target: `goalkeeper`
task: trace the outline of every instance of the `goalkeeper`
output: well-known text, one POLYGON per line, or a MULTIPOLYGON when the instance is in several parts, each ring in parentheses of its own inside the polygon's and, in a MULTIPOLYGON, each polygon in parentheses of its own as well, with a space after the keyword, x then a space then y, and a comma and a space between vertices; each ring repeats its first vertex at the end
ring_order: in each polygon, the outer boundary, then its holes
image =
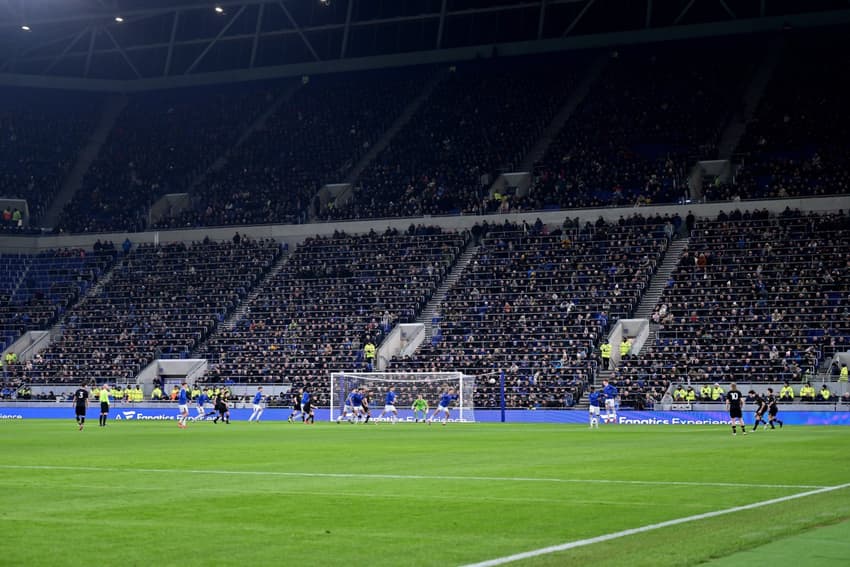
POLYGON ((420 420, 425 421, 429 407, 428 403, 423 397, 421 393, 419 393, 411 408, 413 411, 415 421, 417 424, 420 420))

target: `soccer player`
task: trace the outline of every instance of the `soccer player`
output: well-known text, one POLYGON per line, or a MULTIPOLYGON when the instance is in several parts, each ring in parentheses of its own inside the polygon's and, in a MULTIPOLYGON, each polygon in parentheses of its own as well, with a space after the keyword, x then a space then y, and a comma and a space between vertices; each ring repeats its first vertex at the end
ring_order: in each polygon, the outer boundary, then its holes
POLYGON ((768 388, 766 401, 768 409, 768 422, 772 430, 775 429, 774 423, 779 423, 780 429, 783 428, 784 424, 782 420, 777 419, 778 409, 778 401, 774 393, 772 388, 768 388))
POLYGON ((379 416, 379 419, 383 418, 385 414, 392 413, 391 419, 392 423, 396 423, 398 418, 398 412, 395 406, 394 402, 396 398, 396 395, 394 386, 390 386, 386 394, 385 399, 385 405, 383 410, 379 416))
POLYGON ((183 382, 179 391, 177 398, 180 415, 177 422, 178 427, 184 429, 187 427, 186 422, 189 417, 188 402, 189 404, 189 393, 187 383, 183 382))
POLYGON ((109 393, 110 389, 108 384, 105 384, 101 387, 99 395, 100 409, 99 424, 101 427, 105 427, 108 416, 109 408, 109 393))
POLYGON ((369 406, 370 402, 370 397, 369 393, 367 389, 360 387, 361 405, 361 414, 365 415, 365 419, 364 423, 368 423, 371 417, 370 408, 369 406))
POLYGON ((251 415, 248 420, 249 423, 256 418, 256 422, 259 422, 261 416, 263 412, 263 406, 262 404, 264 396, 262 386, 258 386, 257 392, 255 394, 252 401, 253 406, 253 411, 251 415))
POLYGON ((613 421, 616 423, 617 416, 616 413, 616 400, 618 396, 618 389, 606 379, 607 380, 603 380, 603 386, 602 393, 604 398, 606 411, 605 419, 606 423, 613 421))
POLYGON ((196 400, 197 414, 195 418, 196 421, 202 421, 205 417, 205 404, 209 402, 210 400, 206 390, 201 390, 201 391, 196 400))
POLYGON ((224 393, 220 391, 220 392, 216 394, 214 409, 218 414, 213 422, 217 424, 219 419, 220 419, 225 423, 229 424, 229 411, 224 393))
POLYGON ((742 417, 743 403, 743 393, 737 390, 737 386, 734 382, 730 384, 730 389, 726 397, 726 408, 729 413, 731 420, 732 434, 737 436, 736 427, 736 422, 740 424, 743 435, 746 435, 745 425, 742 417))
POLYGON ((759 424, 767 425, 763 418, 764 414, 767 410, 767 404, 761 395, 757 394, 754 390, 751 390, 747 393, 752 396, 755 409, 753 431, 757 430, 759 424))
POLYGON ((310 424, 314 424, 314 410, 312 402, 312 397, 310 392, 306 389, 302 389, 301 406, 302 413, 303 415, 302 420, 305 424, 309 422, 310 424))
POLYGON ((346 397, 343 404, 343 408, 341 412, 336 421, 336 423, 340 423, 342 419, 348 418, 348 421, 351 422, 351 418, 354 414, 354 409, 352 405, 352 396, 356 393, 356 388, 353 388, 346 397))
POLYGON ((77 389, 74 394, 74 398, 76 422, 78 423, 79 431, 83 429, 86 417, 86 412, 88 408, 89 393, 85 383, 81 383, 80 388, 77 389))
POLYGON ((413 411, 415 421, 417 424, 420 420, 424 421, 426 420, 429 407, 427 401, 424 399, 422 394, 420 393, 414 401, 411 407, 413 411))
POLYGON ((599 428, 599 417, 601 412, 600 407, 600 392, 596 391, 595 386, 590 386, 588 398, 589 402, 589 424, 590 428, 599 428))
POLYGON ((450 388, 441 395, 437 407, 428 422, 430 424, 438 414, 443 414, 444 416, 442 424, 445 425, 449 419, 450 413, 449 409, 452 402, 458 399, 458 395, 456 395, 454 389, 450 388))
POLYGON ((289 422, 291 423, 297 418, 303 415, 301 402, 301 398, 303 393, 303 389, 299 389, 298 391, 292 394, 292 411, 288 419, 289 422))
POLYGON ((352 389, 350 396, 350 401, 351 409, 353 420, 357 422, 361 421, 363 413, 363 396, 359 388, 352 389))

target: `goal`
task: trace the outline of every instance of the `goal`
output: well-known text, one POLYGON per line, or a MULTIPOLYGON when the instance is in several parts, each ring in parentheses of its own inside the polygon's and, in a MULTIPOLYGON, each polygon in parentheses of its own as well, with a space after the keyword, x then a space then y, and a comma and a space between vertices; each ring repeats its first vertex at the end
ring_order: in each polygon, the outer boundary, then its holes
POLYGON ((413 421, 413 413, 410 408, 419 393, 429 404, 429 416, 437 406, 441 393, 450 388, 454 389, 458 397, 451 407, 450 421, 467 422, 474 422, 474 396, 475 378, 459 372, 337 372, 330 375, 330 420, 335 420, 339 415, 346 398, 352 389, 362 387, 366 389, 369 395, 373 418, 379 415, 384 406, 386 391, 393 385, 397 395, 395 404, 401 421, 413 421))

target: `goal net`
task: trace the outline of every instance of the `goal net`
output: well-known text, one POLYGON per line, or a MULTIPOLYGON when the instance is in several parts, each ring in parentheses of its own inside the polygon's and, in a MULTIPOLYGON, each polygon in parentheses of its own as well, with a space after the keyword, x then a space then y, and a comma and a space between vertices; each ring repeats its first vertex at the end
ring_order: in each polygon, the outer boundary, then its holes
POLYGON ((364 388, 368 395, 372 418, 377 418, 385 407, 386 394, 390 387, 394 387, 396 396, 394 405, 398 411, 400 421, 414 421, 414 416, 411 406, 420 393, 427 402, 429 409, 429 418, 437 406, 441 395, 449 389, 453 389, 457 398, 450 406, 450 421, 467 422, 474 422, 474 396, 475 378, 459 372, 339 372, 331 374, 330 393, 330 418, 333 422, 339 416, 348 395, 354 388, 364 388))

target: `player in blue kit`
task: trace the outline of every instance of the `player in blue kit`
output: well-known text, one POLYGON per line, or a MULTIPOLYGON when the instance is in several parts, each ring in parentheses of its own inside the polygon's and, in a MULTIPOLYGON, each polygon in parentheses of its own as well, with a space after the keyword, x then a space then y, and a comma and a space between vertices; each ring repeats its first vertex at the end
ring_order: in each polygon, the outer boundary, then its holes
POLYGON ((390 386, 386 394, 385 399, 385 405, 383 410, 377 419, 383 418, 387 413, 392 413, 391 421, 396 424, 398 417, 398 412, 395 406, 395 400, 397 396, 395 392, 395 386, 390 386))
POLYGON ((198 397, 196 401, 197 414, 195 418, 196 421, 202 421, 205 417, 205 405, 211 400, 205 390, 202 390, 198 397))
POLYGON ((355 421, 360 421, 362 417, 362 407, 363 397, 359 389, 355 389, 350 393, 349 400, 351 406, 352 416, 355 421))
POLYGON ((343 408, 341 412, 336 421, 336 423, 340 423, 344 419, 348 418, 348 421, 351 422, 354 415, 354 410, 352 402, 352 396, 357 392, 356 388, 353 388, 346 397, 343 404, 343 408))
POLYGON ((613 384, 610 384, 608 380, 603 380, 603 387, 602 392, 605 403, 606 413, 603 420, 607 423, 613 422, 616 423, 617 416, 616 414, 618 390, 613 384))
POLYGON ((249 423, 256 418, 256 422, 259 422, 261 416, 263 412, 263 407, 262 403, 264 398, 263 390, 262 386, 258 386, 257 392, 255 394, 253 398, 252 403, 253 410, 251 415, 248 420, 249 423))
POLYGON ((590 428, 599 428, 600 404, 600 392, 596 391, 595 386, 590 386, 588 398, 589 402, 589 418, 590 428))
POLYGON ((458 399, 458 397, 453 388, 450 388, 441 395, 437 407, 428 422, 430 424, 438 414, 444 414, 443 425, 445 425, 449 419, 450 413, 449 409, 452 402, 458 399))
POLYGON ((186 422, 189 417, 188 405, 190 396, 186 382, 182 382, 180 390, 178 394, 178 407, 181 415, 178 418, 178 427, 185 429, 187 427, 186 422))
POLYGON ((302 420, 305 423, 314 423, 314 408, 312 402, 312 397, 310 392, 306 389, 304 389, 302 395, 301 402, 301 406, 303 415, 302 420))

